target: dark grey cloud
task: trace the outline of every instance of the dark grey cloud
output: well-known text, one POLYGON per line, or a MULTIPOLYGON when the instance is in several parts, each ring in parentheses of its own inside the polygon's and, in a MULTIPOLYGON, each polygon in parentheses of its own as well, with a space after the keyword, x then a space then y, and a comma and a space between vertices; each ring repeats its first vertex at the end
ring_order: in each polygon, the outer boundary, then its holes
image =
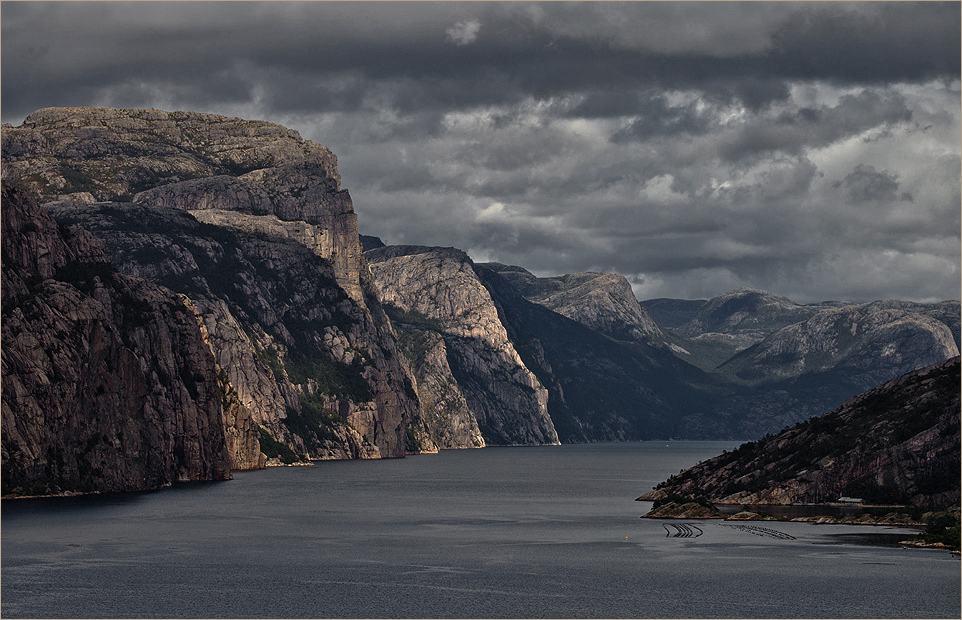
POLYGON ((772 33, 773 49, 771 55, 773 69, 785 78, 822 79, 845 83, 860 83, 925 80, 957 77, 960 72, 960 6, 956 3, 883 2, 879 3, 827 3, 815 10, 802 8, 788 16, 772 33))
POLYGON ((778 152, 797 154, 807 148, 822 147, 877 127, 887 128, 893 125, 911 121, 911 111, 907 108, 903 96, 897 92, 882 92, 872 89, 866 89, 858 93, 843 96, 836 106, 807 107, 788 111, 774 117, 760 116, 724 137, 720 152, 723 158, 730 161, 761 153, 778 152))
MULTIPOLYGON (((873 165, 858 164, 844 179, 833 184, 834 188, 842 188, 850 202, 857 204, 869 202, 891 202, 899 199, 899 184, 897 180, 897 175, 883 171, 876 171, 873 165)), ((902 193, 902 199, 910 200, 910 195, 902 193)))
MULTIPOLYGON (((879 3, 855 8, 831 3, 774 6, 666 6, 659 3, 561 3, 550 5, 467 3, 162 3, 29 3, 3 4, 5 66, 4 82, 22 83, 34 71, 102 87, 114 82, 180 84, 185 89, 200 89, 213 76, 209 101, 245 100, 245 74, 255 73, 275 105, 310 111, 359 101, 359 92, 345 101, 312 91, 312 84, 356 76, 355 84, 375 92, 390 82, 389 103, 403 110, 513 102, 522 94, 547 97, 627 85, 634 87, 697 88, 727 100, 737 99, 753 110, 786 97, 785 81, 802 77, 848 83, 891 80, 914 81, 959 75, 959 7, 957 3, 879 3), (459 24, 480 24, 470 44, 452 44, 448 32, 459 24), (284 89, 292 81, 303 82, 307 89, 284 89), (722 40, 746 41, 736 48, 722 40)), ((62 98, 69 90, 48 80, 26 92, 14 92, 3 106, 25 112, 38 107, 44 94, 62 98)))
POLYGON ((960 110, 960 4, 927 2, 569 3, 185 2, 1 3, 3 120, 15 124, 40 107, 72 105, 189 109, 276 121, 334 149, 364 230, 389 242, 459 246, 478 259, 512 262, 544 274, 597 269, 617 271, 631 278, 639 296, 707 297, 744 284, 805 300, 889 297, 920 299, 959 297, 960 110))

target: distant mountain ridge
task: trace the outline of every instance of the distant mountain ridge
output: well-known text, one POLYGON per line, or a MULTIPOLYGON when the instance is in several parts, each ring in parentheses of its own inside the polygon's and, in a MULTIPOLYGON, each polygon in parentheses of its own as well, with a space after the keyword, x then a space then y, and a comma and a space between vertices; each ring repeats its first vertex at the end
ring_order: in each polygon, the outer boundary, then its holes
POLYGON ((513 284, 526 299, 544 306, 600 332, 616 339, 646 342, 663 337, 661 330, 635 298, 627 278, 618 274, 593 272, 570 274, 547 278, 539 278, 521 268, 494 263, 486 263, 481 266, 497 273, 513 284))
POLYGON ((785 327, 808 320, 820 313, 848 307, 861 308, 868 312, 887 310, 898 310, 931 318, 945 324, 958 348, 962 339, 960 324, 962 313, 958 299, 933 303, 923 303, 894 300, 882 300, 865 303, 855 303, 843 301, 827 301, 810 304, 798 304, 785 297, 750 288, 738 288, 707 300, 654 299, 641 302, 662 328, 691 342, 699 342, 716 348, 725 360, 756 344, 785 327))

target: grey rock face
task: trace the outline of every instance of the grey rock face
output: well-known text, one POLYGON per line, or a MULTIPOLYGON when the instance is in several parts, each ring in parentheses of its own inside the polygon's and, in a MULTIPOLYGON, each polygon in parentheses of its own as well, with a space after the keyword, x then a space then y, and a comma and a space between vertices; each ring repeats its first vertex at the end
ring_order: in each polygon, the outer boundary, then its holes
MULTIPOLYGON (((231 469, 238 470, 263 469, 266 464, 266 457, 260 450, 258 421, 251 415, 252 408, 241 401, 225 367, 218 364, 217 371, 218 385, 222 395, 222 404, 226 443, 231 459, 231 469)), ((192 311, 202 337, 216 361, 218 348, 212 343, 208 326, 202 313, 190 298, 182 294, 177 297, 192 311)))
MULTIPOLYGON (((4 495, 155 489, 177 481, 229 479, 232 461, 225 439, 223 408, 226 384, 218 381, 216 365, 191 309, 169 291, 141 279, 120 274, 104 263, 91 238, 76 229, 61 229, 24 192, 3 184, 2 474, 4 495)), ((244 411, 234 410, 229 424, 241 435, 245 429, 244 411)))
POLYGON ((150 205, 167 206, 197 212, 198 219, 215 224, 232 226, 295 238, 332 263, 338 284, 356 301, 364 303, 360 275, 366 268, 362 261, 362 251, 357 228, 357 220, 349 194, 339 189, 336 180, 327 176, 328 168, 312 161, 257 170, 236 178, 227 176, 199 179, 164 185, 136 194, 134 202, 150 205))
POLYGON ((962 319, 962 305, 959 300, 948 300, 932 303, 921 303, 896 300, 880 300, 863 305, 865 312, 874 312, 887 309, 900 310, 908 313, 919 314, 938 321, 946 325, 949 329, 955 341, 956 346, 962 351, 960 323, 962 319))
POLYGON ((737 355, 719 368, 748 381, 770 381, 838 369, 850 376, 860 375, 859 381, 869 385, 877 384, 894 376, 957 356, 959 352, 949 327, 937 320, 921 314, 869 304, 824 310, 804 321, 782 328, 751 348, 737 355))
POLYGON ((644 342, 660 341, 664 339, 663 333, 636 299, 627 278, 619 274, 591 272, 576 273, 547 278, 538 278, 521 268, 488 263, 483 265, 497 273, 513 284, 526 299, 545 306, 560 314, 616 339, 644 342))
POLYGON ((487 290, 479 280, 471 261, 463 252, 450 248, 428 248, 405 246, 392 246, 369 251, 366 255, 384 302, 431 323, 443 335, 450 365, 459 387, 476 419, 487 444, 535 444, 558 443, 558 437, 547 411, 547 391, 524 365, 498 316, 498 310, 487 290))
POLYGON ((479 448, 485 445, 478 423, 456 381, 448 362, 448 352, 443 336, 437 332, 425 330, 398 334, 405 354, 410 361, 417 381, 417 389, 422 405, 421 423, 413 428, 418 432, 417 438, 422 452, 428 445, 438 449, 467 448, 479 448))

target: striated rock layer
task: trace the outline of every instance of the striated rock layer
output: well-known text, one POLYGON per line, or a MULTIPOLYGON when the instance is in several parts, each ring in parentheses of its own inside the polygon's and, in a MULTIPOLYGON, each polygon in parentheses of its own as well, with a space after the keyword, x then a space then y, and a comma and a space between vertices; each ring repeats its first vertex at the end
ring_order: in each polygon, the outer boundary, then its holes
POLYGON ((24 192, 3 182, 2 278, 2 482, 4 495, 155 489, 177 481, 229 479, 232 447, 250 460, 248 436, 250 416, 243 408, 232 407, 227 423, 239 444, 226 445, 224 411, 231 385, 218 377, 217 366, 192 309, 178 296, 143 279, 120 274, 107 264, 97 241, 83 230, 60 227, 24 192))
MULTIPOLYGON (((472 262, 464 252, 450 248, 429 248, 410 246, 391 246, 366 252, 384 303, 408 314, 407 321, 429 327, 442 335, 453 377, 476 419, 486 444, 554 444, 560 441, 547 410, 548 393, 535 376, 525 365, 508 336, 491 295, 479 279, 472 262)), ((436 384, 450 384, 450 379, 438 375, 436 384)))
POLYGON ((910 503, 921 506, 943 507, 960 501, 960 357, 900 376, 849 400, 831 412, 699 464, 662 483, 639 499, 654 501, 673 495, 705 498, 718 503, 755 504, 828 503, 843 497, 857 497, 868 503, 910 503))
POLYGON ((135 203, 56 203, 48 206, 59 222, 82 225, 103 239, 109 260, 123 271, 150 279, 190 296, 201 314, 212 349, 243 403, 270 438, 311 459, 399 457, 407 452, 406 424, 418 414, 418 402, 388 323, 375 299, 368 299, 362 308, 336 282, 332 265, 298 240, 249 230, 201 223, 187 212, 135 203))
POLYGON ((422 405, 422 414, 420 424, 412 427, 410 433, 421 448, 426 444, 442 449, 484 447, 485 443, 476 418, 458 384, 448 362, 448 350, 443 336, 435 331, 411 329, 408 325, 400 323, 401 328, 410 332, 401 331, 398 335, 403 351, 410 361, 417 381, 417 389, 422 405))

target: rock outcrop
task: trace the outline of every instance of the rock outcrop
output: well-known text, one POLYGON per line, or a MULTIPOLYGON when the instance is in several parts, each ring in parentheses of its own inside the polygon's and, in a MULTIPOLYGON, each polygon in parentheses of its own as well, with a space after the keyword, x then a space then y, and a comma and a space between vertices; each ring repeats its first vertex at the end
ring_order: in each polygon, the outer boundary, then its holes
POLYGON ((403 318, 399 318, 397 326, 408 331, 399 331, 399 342, 414 371, 422 407, 420 426, 412 425, 411 433, 422 452, 425 445, 433 445, 440 449, 467 448, 481 448, 486 444, 478 426, 478 422, 456 380, 448 362, 448 353, 444 338, 441 333, 403 323, 403 318))
POLYGON ((336 158, 330 150, 276 124, 197 113, 95 108, 50 108, 33 113, 20 125, 3 131, 4 176, 28 185, 62 222, 86 226, 104 240, 108 260, 119 270, 157 282, 190 298, 203 323, 210 346, 233 388, 237 401, 250 411, 266 453, 274 459, 401 457, 412 448, 407 425, 417 425, 420 407, 410 371, 398 351, 392 327, 379 302, 363 255, 350 195, 341 188, 336 158))
MULTIPOLYGON (((385 304, 399 311, 395 318, 404 321, 403 312, 408 314, 408 323, 428 326, 442 335, 453 377, 474 415, 486 443, 516 445, 558 443, 558 437, 547 409, 548 394, 535 375, 523 364, 500 319, 498 309, 466 254, 452 248, 429 248, 409 246, 391 246, 368 251, 366 255, 385 304)), ((447 384, 451 379, 438 375, 436 383, 447 384)))
POLYGON ((720 511, 710 506, 703 505, 696 502, 668 502, 646 513, 642 518, 673 519, 721 519, 725 517, 720 511))
POLYGON ((48 208, 60 222, 82 225, 103 240, 109 260, 124 272, 148 278, 190 297, 201 313, 213 351, 235 388, 240 402, 250 409, 255 421, 271 437, 305 457, 313 459, 398 457, 407 453, 406 424, 418 415, 419 407, 410 376, 401 361, 390 325, 376 299, 366 298, 362 307, 339 286, 332 264, 296 237, 271 234, 272 226, 310 227, 305 223, 284 223, 271 216, 230 215, 237 226, 204 224, 191 215, 211 214, 135 203, 50 203, 48 208), (256 224, 269 223, 262 231, 256 224))
POLYGON ((22 495, 155 489, 179 481, 229 479, 232 458, 225 436, 225 422, 236 440, 233 446, 239 455, 249 454, 250 413, 228 404, 231 385, 221 376, 194 313, 183 298, 143 279, 119 273, 106 263, 98 242, 84 230, 59 226, 25 192, 4 182, 2 200, 2 326, 2 482, 4 495, 22 495))
POLYGON ((716 503, 759 504, 826 503, 853 496, 871 504, 911 503, 918 506, 941 507, 959 502, 960 496, 960 358, 956 358, 898 377, 849 400, 830 413, 795 426, 699 464, 662 483, 638 499, 654 501, 673 495, 704 498, 716 503))

